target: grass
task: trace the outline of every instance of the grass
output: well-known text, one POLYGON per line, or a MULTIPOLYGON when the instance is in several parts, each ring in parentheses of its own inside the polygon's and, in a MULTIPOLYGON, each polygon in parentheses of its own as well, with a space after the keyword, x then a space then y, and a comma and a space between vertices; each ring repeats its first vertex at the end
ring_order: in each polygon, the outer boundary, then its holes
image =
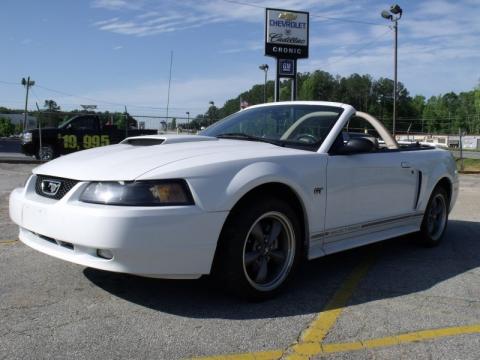
MULTIPOLYGON (((480 173, 480 159, 463 159, 464 167, 463 171, 479 171, 480 173)), ((457 167, 458 170, 461 170, 461 163, 460 159, 456 159, 457 167)))

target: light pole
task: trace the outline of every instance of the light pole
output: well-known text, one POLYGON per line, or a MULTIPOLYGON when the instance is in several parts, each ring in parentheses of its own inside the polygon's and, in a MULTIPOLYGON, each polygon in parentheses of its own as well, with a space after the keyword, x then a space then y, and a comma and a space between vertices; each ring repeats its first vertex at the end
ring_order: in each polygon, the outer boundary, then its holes
POLYGON ((27 79, 23 78, 22 77, 21 84, 26 87, 26 95, 25 106, 24 121, 22 131, 25 131, 26 126, 27 122, 28 100, 29 92, 29 88, 35 84, 35 81, 29 79, 31 78, 28 75, 27 79))
POLYGON ((397 88, 397 74, 398 64, 397 60, 398 50, 398 21, 402 17, 403 13, 402 8, 397 4, 393 4, 389 10, 383 10, 381 14, 382 17, 393 22, 394 36, 394 83, 393 106, 393 111, 392 132, 395 137, 396 131, 396 118, 397 88))
POLYGON ((216 113, 215 108, 215 104, 213 100, 209 101, 209 106, 208 113, 209 119, 206 121, 208 121, 208 125, 212 124, 215 120, 216 113))
POLYGON ((264 97, 263 101, 264 103, 268 102, 266 100, 267 80, 267 76, 269 67, 268 64, 263 64, 259 66, 259 69, 264 71, 265 78, 264 83, 264 97))

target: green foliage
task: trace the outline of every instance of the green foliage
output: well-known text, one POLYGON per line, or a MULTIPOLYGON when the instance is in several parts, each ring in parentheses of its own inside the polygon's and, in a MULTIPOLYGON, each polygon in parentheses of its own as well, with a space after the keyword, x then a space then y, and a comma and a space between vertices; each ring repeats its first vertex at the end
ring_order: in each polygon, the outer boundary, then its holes
POLYGON ((47 111, 51 112, 55 111, 59 111, 60 110, 60 106, 58 106, 56 102, 53 100, 45 100, 44 103, 44 109, 45 107, 47 111))
POLYGON ((12 124, 10 120, 6 118, 0 117, 0 137, 7 137, 15 133, 15 126, 12 124))
POLYGON ((170 129, 173 130, 175 130, 177 126, 176 122, 176 118, 172 118, 170 125, 170 129))
MULTIPOLYGON (((457 133, 460 128, 467 133, 480 133, 480 85, 473 91, 456 94, 452 92, 444 95, 433 96, 428 99, 421 95, 411 96, 403 84, 399 82, 397 88, 397 119, 396 128, 397 132, 457 133)), ((380 119, 390 129, 392 128, 393 108, 393 80, 386 78, 373 79, 370 75, 353 74, 347 77, 335 76, 325 71, 317 70, 310 73, 298 73, 297 78, 297 88, 298 100, 314 100, 331 101, 350 104, 358 110, 370 113, 380 119)), ((215 121, 240 110, 240 98, 252 105, 263 103, 263 85, 254 85, 251 89, 240 94, 235 98, 227 100, 222 108, 217 108, 211 106, 205 114, 198 115, 193 122, 193 126, 206 126, 215 121)), ((280 85, 280 100, 290 100, 291 88, 291 80, 283 80, 280 85)), ((269 102, 273 101, 274 93, 274 81, 268 81, 267 86, 267 98, 269 102)))

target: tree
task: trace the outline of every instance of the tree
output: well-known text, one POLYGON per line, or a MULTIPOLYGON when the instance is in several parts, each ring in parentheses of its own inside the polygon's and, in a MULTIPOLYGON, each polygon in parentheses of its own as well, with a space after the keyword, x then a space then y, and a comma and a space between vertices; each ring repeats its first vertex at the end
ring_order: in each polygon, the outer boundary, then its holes
POLYGON ((302 78, 302 83, 299 89, 298 93, 298 97, 303 100, 325 100, 323 101, 333 100, 335 96, 338 89, 338 84, 335 78, 327 72, 318 70, 311 74, 305 74, 302 78))
POLYGON ((14 134, 15 128, 15 126, 11 123, 10 119, 4 118, 5 117, 0 117, 0 137, 7 137, 13 134, 14 134))
POLYGON ((60 106, 53 100, 45 100, 44 103, 44 109, 45 107, 47 111, 52 112, 58 111, 60 110, 60 106))
POLYGON ((175 130, 177 126, 176 122, 176 118, 172 118, 170 125, 171 130, 175 130))
POLYGON ((220 113, 219 109, 215 106, 213 102, 210 102, 211 105, 209 107, 206 113, 205 114, 206 122, 208 122, 202 126, 207 126, 215 122, 220 119, 220 113))
POLYGON ((45 112, 38 113, 38 120, 41 124, 42 127, 57 127, 59 123, 60 123, 64 120, 64 116, 60 112, 60 107, 55 101, 50 99, 44 101, 44 106, 45 112))

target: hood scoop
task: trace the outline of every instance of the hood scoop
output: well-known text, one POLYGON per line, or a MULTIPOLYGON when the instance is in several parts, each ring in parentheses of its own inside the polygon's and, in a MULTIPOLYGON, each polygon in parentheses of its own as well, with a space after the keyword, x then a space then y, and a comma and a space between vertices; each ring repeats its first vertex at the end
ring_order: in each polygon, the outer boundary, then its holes
POLYGON ((173 135, 151 135, 132 137, 127 138, 122 141, 121 144, 126 144, 134 146, 148 146, 164 144, 184 143, 189 142, 212 141, 218 141, 218 139, 214 137, 205 136, 197 135, 173 135))
POLYGON ((166 140, 162 139, 142 138, 141 138, 128 138, 121 142, 123 144, 128 144, 134 146, 146 146, 159 145, 161 144, 166 140))

